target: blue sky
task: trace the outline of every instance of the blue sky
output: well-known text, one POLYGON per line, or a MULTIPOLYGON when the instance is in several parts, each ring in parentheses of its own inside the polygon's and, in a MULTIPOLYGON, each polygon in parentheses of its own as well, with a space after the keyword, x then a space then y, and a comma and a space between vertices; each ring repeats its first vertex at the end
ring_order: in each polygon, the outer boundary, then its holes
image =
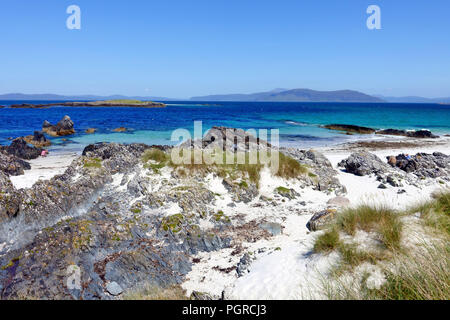
POLYGON ((180 98, 217 93, 245 93, 269 90, 276 88, 309 88, 319 90, 354 89, 368 93, 398 96, 415 95, 430 97, 450 96, 450 1, 362 0, 294 0, 290 1, 238 0, 165 1, 47 0, 0 0, 0 93, 19 92, 32 93, 87 94, 116 94, 176 97, 180 98), (82 12, 82 30, 67 30, 66 25, 66 8, 73 4, 78 5, 82 12), (382 30, 368 30, 366 26, 367 7, 373 3, 381 7, 382 30))

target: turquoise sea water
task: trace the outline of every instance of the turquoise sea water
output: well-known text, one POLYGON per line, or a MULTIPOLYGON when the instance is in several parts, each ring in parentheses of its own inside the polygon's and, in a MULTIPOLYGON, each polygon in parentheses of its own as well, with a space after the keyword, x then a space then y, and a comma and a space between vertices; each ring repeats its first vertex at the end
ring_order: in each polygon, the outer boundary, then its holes
MULTIPOLYGON (((386 128, 409 129, 428 129, 437 134, 450 134, 450 106, 435 104, 341 103, 228 102, 205 102, 197 103, 191 102, 169 102, 167 108, 146 109, 142 108, 92 108, 56 107, 45 109, 14 109, 6 108, 0 109, 0 144, 7 144, 10 138, 32 134, 34 130, 40 130, 44 119, 56 124, 64 115, 69 115, 74 122, 77 133, 64 142, 61 138, 53 139, 54 144, 53 149, 70 149, 79 150, 88 144, 98 142, 115 142, 128 143, 137 142, 149 144, 173 144, 178 143, 170 140, 173 129, 184 128, 193 131, 194 121, 203 121, 203 132, 215 125, 247 129, 280 129, 280 145, 303 147, 315 147, 336 144, 361 138, 359 135, 349 136, 321 128, 320 125, 335 123, 349 124, 372 127, 378 129, 386 128), (125 127, 131 130, 125 133, 116 133, 111 130, 118 127, 125 127), (97 133, 89 135, 83 132, 90 127, 98 129, 97 133)), ((0 101, 0 105, 7 105, 19 103, 44 103, 40 101, 0 101)))

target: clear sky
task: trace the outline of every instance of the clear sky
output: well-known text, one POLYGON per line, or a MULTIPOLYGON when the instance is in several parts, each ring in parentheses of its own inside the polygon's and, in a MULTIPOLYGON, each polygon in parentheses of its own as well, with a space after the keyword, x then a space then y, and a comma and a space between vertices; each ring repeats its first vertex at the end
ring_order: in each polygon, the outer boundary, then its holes
POLYGON ((319 90, 356 89, 366 93, 398 96, 415 95, 430 97, 450 96, 450 1, 446 0, 288 0, 157 0, 52 0, 0 0, 0 93, 20 92, 27 93, 90 94, 115 94, 161 96, 179 98, 218 93, 249 93, 281 88, 309 88, 319 90), (382 30, 370 30, 366 27, 367 7, 372 4, 380 6, 382 30), (81 30, 66 29, 67 7, 74 4, 81 8, 81 30))

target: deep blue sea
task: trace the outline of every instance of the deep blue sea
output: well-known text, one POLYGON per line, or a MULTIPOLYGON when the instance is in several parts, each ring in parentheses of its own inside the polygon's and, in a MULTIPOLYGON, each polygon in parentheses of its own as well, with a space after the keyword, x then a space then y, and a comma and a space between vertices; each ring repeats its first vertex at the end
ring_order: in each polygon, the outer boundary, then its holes
MULTIPOLYGON (((183 128, 193 131, 194 121, 203 121, 203 131, 207 131, 212 126, 216 125, 247 129, 280 129, 280 145, 306 148, 332 145, 362 138, 357 135, 349 136, 322 128, 319 126, 334 123, 351 124, 376 128, 419 129, 428 129, 437 134, 450 134, 450 105, 429 104, 349 103, 305 103, 283 102, 168 102, 167 108, 118 108, 54 107, 46 109, 20 109, 0 108, 0 144, 4 145, 9 143, 8 139, 32 134, 36 130, 41 130, 43 121, 47 120, 55 124, 65 115, 69 115, 74 122, 77 133, 64 141, 60 138, 53 138, 53 150, 80 150, 88 144, 98 142, 119 142, 126 143, 137 142, 149 144, 177 144, 170 139, 174 129, 183 128), (126 127, 132 131, 124 133, 116 133, 111 130, 119 127, 126 127), (83 133, 86 128, 98 128, 97 134, 90 134, 83 133)), ((0 101, 0 105, 7 105, 22 103, 45 103, 49 101, 0 101)))

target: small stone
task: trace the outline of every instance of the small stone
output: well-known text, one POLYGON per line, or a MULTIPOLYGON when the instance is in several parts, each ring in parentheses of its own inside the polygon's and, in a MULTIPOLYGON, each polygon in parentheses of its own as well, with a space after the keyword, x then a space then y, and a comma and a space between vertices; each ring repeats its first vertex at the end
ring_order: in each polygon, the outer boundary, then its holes
POLYGON ((282 232, 282 226, 278 223, 270 222, 266 222, 268 223, 263 223, 259 225, 260 228, 265 230, 272 234, 272 236, 276 236, 281 234, 282 232))
POLYGON ((377 187, 380 189, 387 189, 387 186, 386 185, 382 183, 383 184, 381 184, 377 187))
POLYGON ((350 205, 350 201, 348 198, 339 196, 334 198, 333 198, 328 201, 327 203, 329 206, 338 207, 347 207, 350 205))
POLYGON ((116 296, 117 296, 124 292, 123 291, 122 287, 116 282, 111 282, 107 284, 106 289, 111 295, 116 296))

